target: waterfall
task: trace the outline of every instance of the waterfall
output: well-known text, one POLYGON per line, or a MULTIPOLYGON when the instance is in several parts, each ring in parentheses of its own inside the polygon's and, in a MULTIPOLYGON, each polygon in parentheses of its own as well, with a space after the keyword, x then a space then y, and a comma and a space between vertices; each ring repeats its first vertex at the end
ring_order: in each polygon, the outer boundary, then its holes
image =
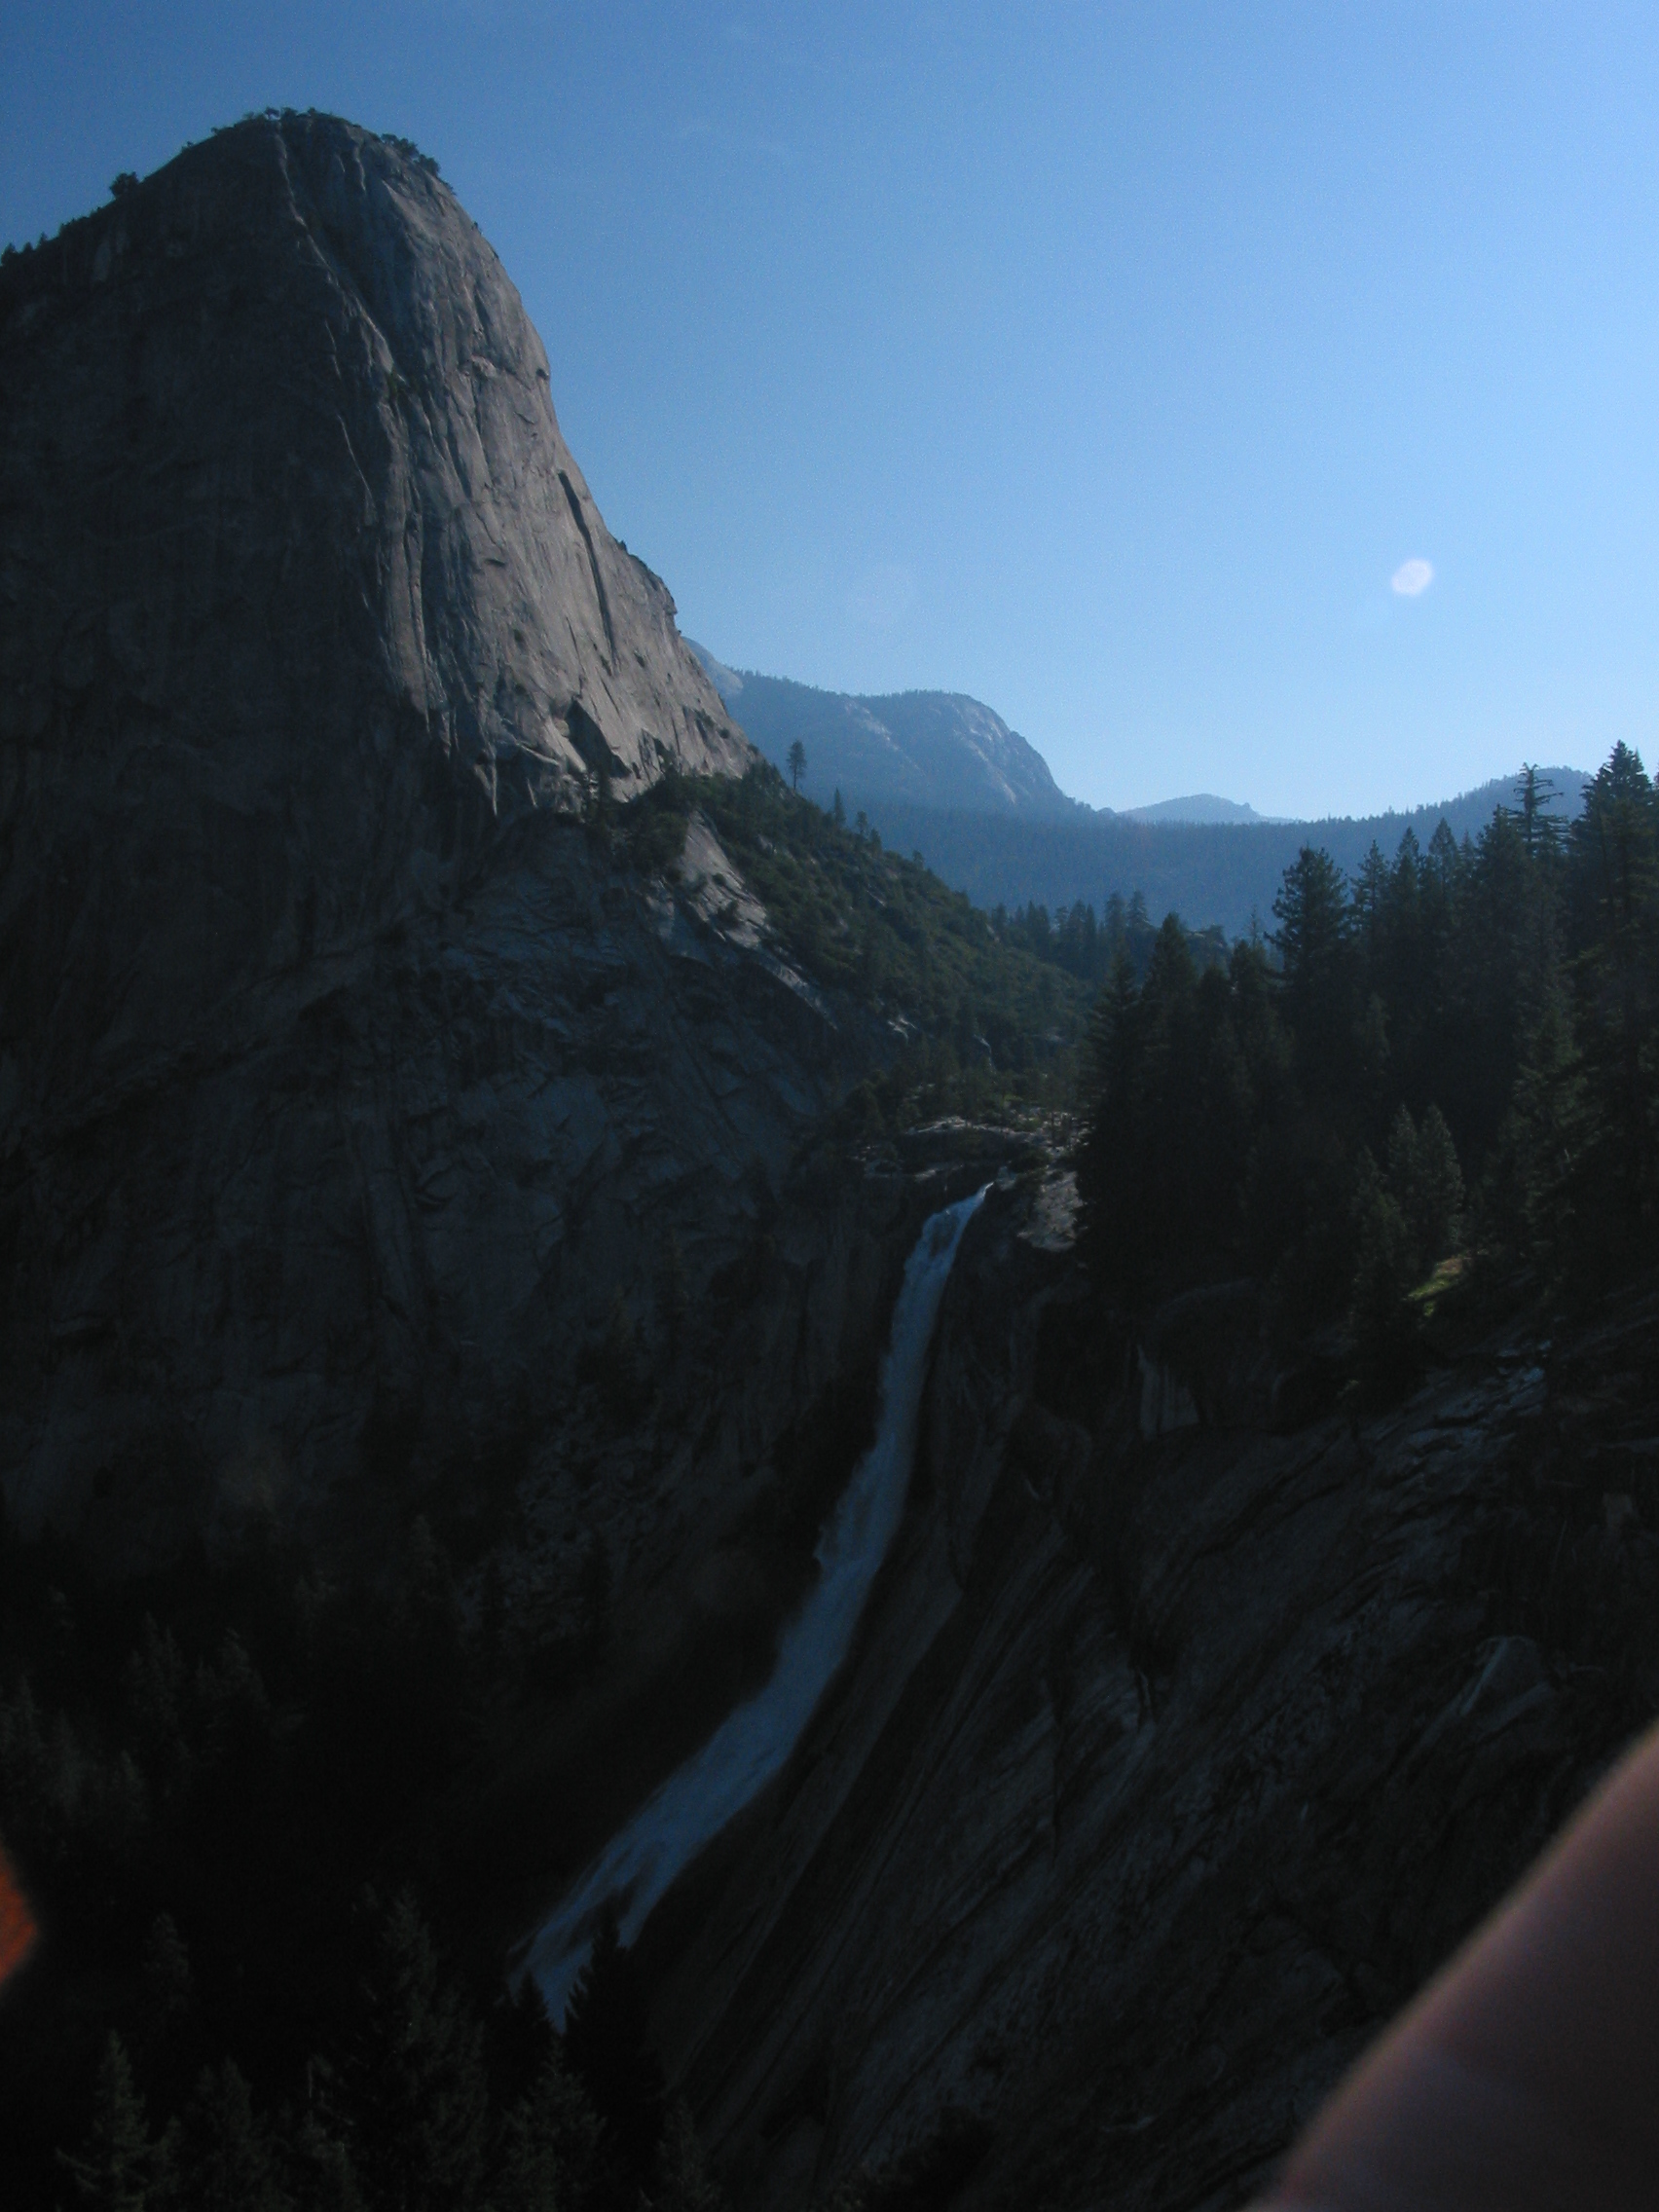
POLYGON ((930 1218, 907 1261, 882 1370, 878 1430, 821 1534, 816 1550, 820 1575, 803 1607, 783 1633, 775 1670, 764 1687, 733 1712, 704 1746, 660 1786, 581 1875, 531 1941, 525 1961, 557 2023, 585 1958, 602 1909, 614 1901, 624 1941, 631 1941, 675 1878, 784 1764, 847 1651, 866 1598, 902 1518, 910 1476, 928 1351, 942 1293, 965 1226, 984 1197, 984 1190, 930 1218))

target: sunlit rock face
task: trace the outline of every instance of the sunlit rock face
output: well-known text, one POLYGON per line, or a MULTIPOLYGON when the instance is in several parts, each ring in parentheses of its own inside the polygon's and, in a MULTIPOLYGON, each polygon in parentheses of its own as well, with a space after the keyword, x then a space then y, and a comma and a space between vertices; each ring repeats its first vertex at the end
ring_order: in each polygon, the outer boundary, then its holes
POLYGON ((564 800, 602 766, 624 797, 674 759, 690 768, 740 768, 748 751, 675 626, 667 588, 608 533, 554 418, 546 355, 500 263, 445 184, 380 138, 326 118, 246 123, 184 154, 136 191, 9 270, 0 297, 4 375, 5 735, 59 779, 96 766, 129 802, 180 777, 183 745, 206 755, 221 806, 244 815, 285 802, 318 835, 323 811, 366 869, 355 904, 384 890, 414 810, 441 866, 486 818, 564 800))
POLYGON ((758 1237, 799 1131, 842 1083, 849 1045, 824 1008, 760 943, 755 901, 730 929, 676 883, 644 878, 577 818, 602 779, 620 811, 668 766, 739 773, 755 756, 678 634, 668 590, 608 535, 558 428, 543 350, 494 252, 429 166, 355 127, 290 116, 223 131, 0 276, 0 1472, 24 1525, 95 1519, 120 1560, 136 1561, 241 1493, 347 1506, 353 1487, 538 1438, 619 1296, 647 1334, 663 1254, 673 1242, 693 1315, 711 1316, 705 1286, 758 1237))

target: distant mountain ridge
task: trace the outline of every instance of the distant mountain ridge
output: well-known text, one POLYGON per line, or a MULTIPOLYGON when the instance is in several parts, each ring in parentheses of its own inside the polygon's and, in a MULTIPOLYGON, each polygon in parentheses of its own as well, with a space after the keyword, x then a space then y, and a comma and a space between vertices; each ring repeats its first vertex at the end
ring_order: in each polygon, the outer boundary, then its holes
POLYGON ((1120 810, 1124 819, 1155 823, 1216 824, 1260 823, 1287 819, 1261 815, 1254 807, 1210 793, 1195 793, 1139 807, 1120 810))
POLYGON ((731 669, 688 640, 724 705, 755 745, 786 774, 792 745, 799 741, 806 754, 802 792, 828 808, 838 789, 850 813, 865 810, 879 821, 878 809, 893 804, 1034 820, 1087 819, 1093 811, 1060 792, 1043 756, 990 708, 967 695, 921 690, 889 695, 857 696, 827 691, 789 680, 731 669))
MULTIPOLYGON (((918 851, 942 879, 986 908, 1039 903, 1051 909, 1082 901, 1101 911, 1108 898, 1142 896, 1155 922, 1173 909, 1192 925, 1218 923, 1233 937, 1273 927, 1272 908, 1285 870, 1305 844, 1323 848, 1347 874, 1357 869, 1374 841, 1391 862, 1408 830, 1425 851, 1442 820, 1456 839, 1480 834, 1497 805, 1516 805, 1516 778, 1504 776, 1440 804, 1360 818, 1197 823, 1081 812, 1072 820, 1037 821, 892 806, 873 817, 883 837, 903 851, 918 851)), ((1558 766, 1540 772, 1556 787, 1555 812, 1576 815, 1587 771, 1558 766)))
MULTIPOLYGON (((859 697, 732 669, 687 639, 725 708, 762 754, 787 775, 791 746, 798 740, 807 755, 801 790, 827 808, 839 789, 848 815, 864 812, 888 845, 922 856, 936 872, 981 906, 1066 905, 1142 895, 1155 920, 1173 909, 1196 926, 1218 923, 1233 936, 1272 925, 1272 905, 1284 870, 1304 843, 1323 846, 1346 871, 1356 869, 1373 840, 1391 860, 1408 829, 1425 849, 1442 819, 1456 837, 1478 835, 1498 804, 1515 804, 1515 777, 1500 777, 1438 803, 1368 816, 1307 820, 1264 816, 1248 805, 1203 793, 1128 810, 1095 809, 1061 793, 1042 756, 987 706, 966 695, 924 691, 859 697)), ((1555 789, 1555 810, 1575 815, 1588 771, 1558 765, 1539 771, 1555 789)))

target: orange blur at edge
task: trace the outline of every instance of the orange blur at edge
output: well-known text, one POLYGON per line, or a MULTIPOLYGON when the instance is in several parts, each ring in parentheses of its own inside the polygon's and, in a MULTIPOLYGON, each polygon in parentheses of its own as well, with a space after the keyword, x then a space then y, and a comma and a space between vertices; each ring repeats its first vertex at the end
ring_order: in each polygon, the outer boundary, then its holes
POLYGON ((2 1844, 0 1844, 0 1990, 22 1964, 35 1944, 37 1930, 2 1844))

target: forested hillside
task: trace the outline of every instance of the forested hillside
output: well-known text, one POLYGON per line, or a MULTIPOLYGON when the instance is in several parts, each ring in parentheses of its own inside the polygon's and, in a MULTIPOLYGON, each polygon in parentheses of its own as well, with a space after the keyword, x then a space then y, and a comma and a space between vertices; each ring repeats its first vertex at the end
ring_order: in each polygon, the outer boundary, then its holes
POLYGON ((1247 1274, 1270 1278, 1286 1331, 1350 1317, 1363 1378, 1383 1389, 1411 1373, 1426 1300, 1415 1295, 1435 1265, 1471 1249, 1489 1271, 1520 1263, 1556 1290, 1600 1282, 1650 1251, 1659 1177, 1659 1067, 1652 1029, 1659 999, 1659 799, 1638 755, 1620 744, 1589 787, 1583 814, 1567 830, 1538 804, 1535 781, 1524 778, 1518 809, 1497 809, 1478 839, 1460 845, 1442 828, 1424 852, 1409 831, 1390 857, 1374 846, 1348 881, 1326 851, 1307 845, 1284 874, 1269 942, 1237 942, 1227 963, 1199 972, 1183 930, 1166 922, 1140 977, 1121 954, 1093 1017, 1090 1126, 1079 1167, 1094 1271, 1115 1294, 1138 1305, 1196 1283, 1247 1274))
POLYGON ((863 815, 850 823, 842 806, 822 807, 793 792, 770 764, 758 763, 742 780, 670 776, 623 816, 601 809, 593 826, 648 865, 678 867, 693 809, 704 817, 762 907, 764 940, 797 966, 848 1021, 873 1024, 870 1074, 837 1117, 842 1127, 873 1113, 870 1127, 899 1128, 945 1112, 983 1114, 1069 1108, 1093 985, 1090 971, 1053 959, 1051 947, 946 888, 919 858, 891 852, 863 815))

